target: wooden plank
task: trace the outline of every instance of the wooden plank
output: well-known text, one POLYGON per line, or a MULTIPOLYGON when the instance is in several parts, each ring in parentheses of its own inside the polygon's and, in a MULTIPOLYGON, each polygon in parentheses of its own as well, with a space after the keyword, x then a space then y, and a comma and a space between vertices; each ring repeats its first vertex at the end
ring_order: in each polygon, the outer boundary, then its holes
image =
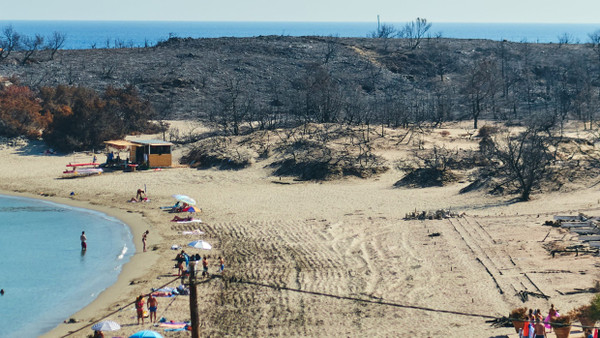
POLYGON ((563 222, 562 224, 561 222, 561 227, 566 228, 575 228, 588 227, 592 225, 593 225, 593 223, 587 222, 563 222))
POLYGON ((599 230, 596 228, 577 228, 571 230, 576 233, 581 235, 585 235, 600 234, 600 230, 599 230))
POLYGON ((580 216, 578 215, 576 216, 554 216, 554 220, 565 221, 581 221, 585 220, 580 216))

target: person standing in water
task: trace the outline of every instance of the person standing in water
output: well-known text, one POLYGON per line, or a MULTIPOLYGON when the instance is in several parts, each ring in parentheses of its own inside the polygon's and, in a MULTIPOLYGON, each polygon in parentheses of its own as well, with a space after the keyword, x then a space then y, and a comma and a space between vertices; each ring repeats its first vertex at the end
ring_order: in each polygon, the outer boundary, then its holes
POLYGON ((86 251, 87 247, 87 243, 86 242, 87 238, 85 234, 85 231, 82 231, 82 233, 80 237, 81 243, 81 245, 82 251, 86 251))

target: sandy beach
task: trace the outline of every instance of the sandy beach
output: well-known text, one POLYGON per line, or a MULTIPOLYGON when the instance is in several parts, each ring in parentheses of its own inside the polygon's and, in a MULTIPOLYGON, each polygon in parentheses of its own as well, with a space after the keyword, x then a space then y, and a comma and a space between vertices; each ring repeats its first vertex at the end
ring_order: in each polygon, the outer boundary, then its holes
MULTIPOLYGON (((226 281, 229 277, 288 288, 367 300, 492 316, 506 316, 512 308, 523 306, 542 309, 545 314, 552 303, 565 312, 589 301, 591 293, 568 293, 577 289, 590 288, 599 277, 597 266, 600 260, 595 256, 569 254, 552 257, 547 247, 553 244, 567 245, 578 243, 577 236, 561 229, 541 225, 555 215, 600 215, 600 195, 594 181, 569 192, 536 194, 530 202, 511 203, 511 196, 491 196, 483 192, 459 193, 467 181, 439 188, 399 189, 392 186, 402 175, 396 170, 391 170, 375 179, 350 178, 331 182, 301 182, 272 176, 269 168, 260 163, 239 171, 200 170, 179 166, 170 169, 109 173, 78 179, 58 179, 67 163, 91 159, 92 154, 42 155, 43 146, 32 144, 25 146, 0 146, 0 193, 39 198, 104 212, 121 220, 131 227, 137 252, 124 268, 116 284, 104 291, 92 304, 72 316, 78 323, 60 325, 45 336, 58 337, 95 322, 144 294, 174 278, 172 245, 183 246, 196 238, 211 242, 209 273, 217 273, 217 256, 226 257, 225 279, 214 279, 198 286, 201 336, 265 336, 269 335, 312 336, 494 337, 515 334, 514 328, 494 328, 484 319, 320 296, 226 281), (159 207, 173 204, 172 194, 184 194, 195 198, 202 211, 196 215, 204 223, 180 224, 169 222, 173 215, 161 211, 159 207), (407 221, 403 219, 410 211, 449 209, 465 216, 441 220, 407 221), (127 203, 145 185, 150 203, 127 203), (550 296, 548 300, 531 296, 525 304, 518 295, 521 290, 550 296), (148 252, 141 252, 141 235, 149 229, 148 252), (206 232, 202 236, 182 235, 182 231, 197 229, 206 232)), ((159 298, 158 316, 178 322, 190 320, 188 296, 172 298, 159 298)), ((152 329, 152 324, 137 325, 133 305, 107 317, 122 324, 122 329, 106 336, 126 336, 143 329, 152 329)), ((448 129, 454 146, 474 147, 475 142, 459 137, 464 128, 448 129)), ((390 161, 402 156, 403 151, 380 149, 390 161)), ((190 336, 184 332, 166 332, 156 327, 165 337, 190 336)), ((70 336, 85 337, 93 332, 87 328, 70 336)), ((179 158, 184 148, 175 148, 174 157, 179 158)), ((189 248, 188 253, 208 253, 189 248)))

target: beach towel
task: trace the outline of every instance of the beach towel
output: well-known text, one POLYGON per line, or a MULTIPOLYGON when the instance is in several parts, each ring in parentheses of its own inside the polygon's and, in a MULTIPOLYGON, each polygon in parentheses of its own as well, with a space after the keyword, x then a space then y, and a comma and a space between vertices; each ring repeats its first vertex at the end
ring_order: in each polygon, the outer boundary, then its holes
POLYGON ((200 219, 193 219, 191 220, 182 220, 176 221, 172 220, 172 222, 181 223, 183 224, 188 223, 202 223, 202 220, 200 219))
POLYGON ((204 232, 198 229, 196 229, 192 231, 182 231, 181 235, 200 235, 204 234, 204 232))
POLYGON ((188 323, 183 322, 175 323, 168 322, 164 322, 159 324, 159 327, 175 329, 173 328, 181 328, 185 327, 188 323))
POLYGON ((544 325, 546 329, 550 329, 551 328, 550 321, 550 317, 551 316, 547 315, 544 320, 544 325))
POLYGON ((156 289, 152 289, 153 292, 172 292, 176 290, 176 288, 172 287, 162 287, 164 288, 156 289))
POLYGON ((175 297, 176 295, 169 292, 152 292, 152 295, 155 297, 175 297))
POLYGON ((526 338, 530 337, 529 336, 529 323, 527 322, 525 322, 523 327, 522 336, 526 338))
POLYGON ((184 331, 187 329, 184 327, 180 327, 182 328, 169 328, 163 330, 166 332, 180 331, 184 331))

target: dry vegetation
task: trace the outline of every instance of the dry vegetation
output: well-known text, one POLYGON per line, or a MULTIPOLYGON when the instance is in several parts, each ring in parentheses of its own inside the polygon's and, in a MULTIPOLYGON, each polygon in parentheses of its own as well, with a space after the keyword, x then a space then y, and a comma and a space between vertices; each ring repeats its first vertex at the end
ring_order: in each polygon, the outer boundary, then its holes
POLYGON ((193 144, 190 151, 182 158, 181 162, 197 168, 217 167, 221 169, 239 169, 247 167, 256 162, 261 161, 273 169, 273 174, 277 176, 289 176, 304 180, 326 180, 337 179, 347 176, 355 176, 365 178, 373 176, 388 170, 383 158, 374 154, 370 142, 365 140, 367 131, 360 128, 351 128, 338 125, 323 125, 311 124, 295 128, 266 131, 259 131, 243 136, 233 137, 212 136, 193 144))

